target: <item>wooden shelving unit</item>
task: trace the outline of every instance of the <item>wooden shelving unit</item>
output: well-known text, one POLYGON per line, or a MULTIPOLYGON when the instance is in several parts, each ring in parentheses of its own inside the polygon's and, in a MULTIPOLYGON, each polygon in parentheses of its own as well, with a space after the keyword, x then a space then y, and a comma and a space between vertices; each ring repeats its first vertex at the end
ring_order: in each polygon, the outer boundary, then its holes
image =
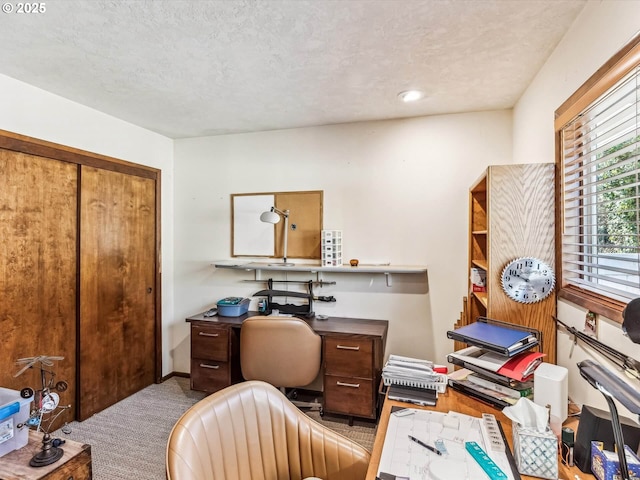
MULTIPOLYGON (((556 363, 556 328, 552 317, 555 313, 555 292, 540 302, 529 304, 519 303, 508 298, 501 286, 502 270, 508 262, 518 257, 531 256, 542 259, 550 265, 555 266, 554 241, 554 164, 539 163, 490 166, 469 189, 469 244, 467 277, 471 268, 480 268, 486 272, 486 292, 474 292, 469 278, 468 283, 468 295, 464 299, 464 307, 456 327, 465 325, 482 316, 535 328, 543 333, 542 351, 547 354, 545 362, 556 363)), ((459 349, 463 346, 456 344, 454 348, 459 349)))

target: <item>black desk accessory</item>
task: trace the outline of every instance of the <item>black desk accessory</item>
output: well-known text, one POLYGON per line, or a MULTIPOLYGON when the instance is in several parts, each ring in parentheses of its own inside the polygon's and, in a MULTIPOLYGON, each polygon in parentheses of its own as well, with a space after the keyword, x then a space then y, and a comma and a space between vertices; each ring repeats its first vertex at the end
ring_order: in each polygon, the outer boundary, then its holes
MULTIPOLYGON (((583 473, 591 473, 591 441, 595 440, 603 442, 605 450, 613 451, 615 444, 611 415, 608 411, 599 409, 588 405, 583 405, 580 415, 580 420, 575 437, 574 449, 573 454, 574 463, 583 473)), ((636 452, 640 444, 640 427, 630 419, 623 417, 619 417, 625 443, 636 452)))
POLYGON ((263 297, 267 297, 267 308, 265 314, 270 315, 275 309, 280 313, 306 317, 311 317, 314 315, 313 308, 313 281, 304 282, 290 281, 283 281, 268 279, 267 283, 268 289, 256 292, 253 296, 263 297), (274 289, 273 286, 274 283, 295 283, 304 284, 307 288, 308 293, 274 289), (272 299, 275 297, 292 297, 306 300, 308 303, 299 305, 288 303, 285 304, 277 303, 272 299))

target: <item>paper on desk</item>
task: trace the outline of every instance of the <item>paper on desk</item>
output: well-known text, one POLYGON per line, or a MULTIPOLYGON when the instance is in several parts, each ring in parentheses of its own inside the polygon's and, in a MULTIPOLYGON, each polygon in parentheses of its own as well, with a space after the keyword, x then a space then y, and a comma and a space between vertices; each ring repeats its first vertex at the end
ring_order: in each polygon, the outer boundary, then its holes
MULTIPOLYGON (((448 471, 452 472, 462 467, 465 473, 454 478, 458 480, 475 480, 487 477, 482 469, 465 450, 464 442, 473 440, 484 448, 484 442, 478 418, 452 411, 447 413, 405 408, 399 416, 393 413, 390 416, 377 474, 381 478, 405 478, 411 480, 433 480, 442 479, 435 472, 436 467, 442 467, 443 463, 448 466, 448 471), (447 454, 440 456, 409 440, 409 434, 430 445, 436 445, 436 441, 440 441, 445 445, 447 454)), ((489 455, 504 472, 510 480, 514 479, 507 457, 504 453, 487 451, 489 455)))
POLYGON ((527 398, 521 397, 515 405, 506 407, 501 411, 513 422, 519 423, 521 426, 529 428, 535 428, 538 432, 543 433, 546 431, 549 423, 549 412, 547 408, 540 405, 536 404, 527 398))

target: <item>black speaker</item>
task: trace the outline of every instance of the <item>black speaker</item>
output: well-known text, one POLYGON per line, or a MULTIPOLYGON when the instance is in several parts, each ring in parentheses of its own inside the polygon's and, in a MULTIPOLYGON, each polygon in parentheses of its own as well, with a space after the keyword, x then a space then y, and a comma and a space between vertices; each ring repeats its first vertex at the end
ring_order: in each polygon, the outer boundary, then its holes
MULTIPOLYGON (((574 452, 574 459, 575 463, 583 473, 591 473, 591 440, 600 441, 604 443, 604 449, 610 451, 614 451, 614 438, 610 412, 584 405, 582 408, 575 441, 574 452)), ((620 422, 622 426, 624 441, 634 452, 637 452, 640 441, 640 427, 633 421, 624 417, 620 416, 620 422)))

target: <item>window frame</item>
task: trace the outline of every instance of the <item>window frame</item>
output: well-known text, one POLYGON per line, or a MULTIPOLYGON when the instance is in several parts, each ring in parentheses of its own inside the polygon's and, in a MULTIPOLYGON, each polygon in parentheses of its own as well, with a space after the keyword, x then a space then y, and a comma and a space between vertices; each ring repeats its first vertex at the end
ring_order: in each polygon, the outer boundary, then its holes
POLYGON ((558 298, 562 298, 622 324, 622 311, 627 306, 625 302, 569 284, 563 278, 563 262, 562 239, 563 226, 562 171, 562 129, 578 115, 587 109, 606 92, 633 69, 640 65, 640 31, 624 47, 615 54, 601 67, 555 111, 554 129, 555 133, 556 179, 556 263, 559 267, 557 272, 558 298))

